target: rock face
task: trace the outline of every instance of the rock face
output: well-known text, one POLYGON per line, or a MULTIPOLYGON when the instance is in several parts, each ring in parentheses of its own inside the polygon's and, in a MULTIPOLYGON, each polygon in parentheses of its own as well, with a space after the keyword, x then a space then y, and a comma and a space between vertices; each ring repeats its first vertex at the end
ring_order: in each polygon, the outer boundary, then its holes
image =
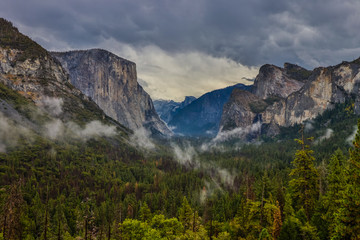
POLYGON ((205 94, 195 100, 185 107, 181 109, 175 114, 171 120, 168 125, 173 128, 175 133, 186 135, 196 136, 201 135, 207 135, 214 136, 218 131, 220 123, 222 111, 224 105, 229 99, 232 91, 237 88, 246 90, 250 90, 252 87, 241 84, 237 84, 226 88, 213 91, 205 94))
MULTIPOLYGON (((32 103, 40 109, 33 109, 35 112, 28 113, 28 117, 35 121, 38 114, 44 118, 55 117, 64 121, 69 120, 79 122, 83 122, 96 119, 106 119, 105 114, 98 107, 95 103, 70 84, 68 76, 59 62, 50 55, 46 50, 26 36, 22 34, 9 22, 4 19, 0 19, 0 83, 7 88, 15 91, 27 99, 27 103, 32 103)), ((2 98, 6 101, 7 97, 2 98)))
POLYGON ((226 131, 241 127, 244 128, 253 124, 260 120, 260 115, 254 112, 253 109, 255 105, 266 105, 266 103, 257 96, 247 91, 239 89, 234 89, 231 94, 230 100, 225 104, 223 108, 223 112, 220 124, 221 128, 220 132, 221 131, 226 131))
MULTIPOLYGON (((272 122, 280 126, 289 126, 314 118, 328 109, 332 108, 337 103, 343 103, 347 100, 354 98, 355 102, 359 102, 359 98, 360 74, 359 75, 360 66, 357 61, 352 62, 344 62, 334 67, 318 68, 313 71, 307 82, 299 91, 295 92, 284 99, 267 108, 263 114, 263 119, 264 123, 272 122)), ((355 104, 355 112, 359 113, 359 106, 355 104)))
POLYGON ((171 131, 166 126, 160 119, 156 112, 150 97, 137 82, 136 65, 132 62, 121 58, 107 51, 98 49, 66 52, 60 53, 52 53, 53 56, 60 61, 65 70, 69 73, 71 83, 80 90, 87 96, 94 100, 105 113, 130 129, 135 130, 144 127, 150 130, 154 134, 170 135, 171 131))
POLYGON ((168 123, 172 120, 173 116, 177 114, 177 112, 185 107, 195 100, 196 98, 192 96, 186 96, 183 102, 176 102, 172 100, 154 100, 153 102, 156 110, 161 119, 167 123, 168 123))
POLYGON ((360 59, 350 62, 344 62, 338 65, 325 68, 319 68, 309 71, 298 66, 286 63, 283 69, 272 65, 264 65, 256 78, 253 90, 253 94, 264 101, 260 101, 254 97, 250 97, 247 93, 237 91, 232 94, 229 102, 225 105, 220 128, 222 131, 229 130, 240 127, 245 127, 260 119, 263 125, 262 134, 275 135, 279 132, 279 126, 291 126, 316 117, 327 109, 331 109, 337 103, 343 103, 347 100, 352 100, 355 102, 354 110, 358 115, 360 112, 360 94, 359 90, 360 82, 360 59))
POLYGON ((300 72, 304 72, 305 74, 309 74, 308 71, 298 66, 290 64, 285 64, 284 68, 280 68, 276 66, 267 64, 261 67, 259 73, 255 79, 253 90, 254 94, 264 99, 274 96, 284 98, 288 96, 292 93, 297 91, 304 85, 304 81, 301 77, 296 74, 300 75, 300 72))

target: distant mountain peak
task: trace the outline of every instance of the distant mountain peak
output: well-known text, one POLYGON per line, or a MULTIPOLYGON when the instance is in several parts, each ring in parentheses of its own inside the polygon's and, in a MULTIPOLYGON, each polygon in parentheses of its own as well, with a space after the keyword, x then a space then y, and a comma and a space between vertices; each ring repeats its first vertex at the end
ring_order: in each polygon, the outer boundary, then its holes
POLYGON ((154 102, 154 106, 161 119, 167 123, 171 121, 173 116, 177 114, 177 112, 188 105, 197 98, 193 96, 185 96, 185 97, 184 101, 180 102, 176 102, 172 100, 155 100, 154 102))
POLYGON ((251 90, 252 86, 241 84, 237 84, 221 89, 219 89, 206 93, 197 99, 193 101, 185 107, 181 109, 174 115, 172 119, 168 124, 170 127, 174 127, 174 131, 175 133, 193 136, 202 135, 213 135, 217 133, 220 123, 222 111, 224 105, 229 99, 233 89, 238 88, 249 91, 251 90))

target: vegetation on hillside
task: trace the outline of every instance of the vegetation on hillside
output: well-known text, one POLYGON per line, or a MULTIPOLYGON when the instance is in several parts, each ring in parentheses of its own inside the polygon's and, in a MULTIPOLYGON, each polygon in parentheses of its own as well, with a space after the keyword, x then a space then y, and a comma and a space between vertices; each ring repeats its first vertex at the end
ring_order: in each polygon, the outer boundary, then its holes
MULTIPOLYGON (((73 141, 69 144, 37 137, 31 142, 25 140, 0 155, 0 238, 7 239, 331 239, 351 239, 358 233, 356 200, 358 196, 358 147, 360 139, 359 131, 353 147, 344 141, 353 130, 356 117, 351 111, 352 102, 338 106, 311 122, 315 129, 304 131, 304 141, 297 127, 283 130, 287 137, 270 140, 266 139, 260 146, 252 144, 236 149, 230 146, 226 152, 215 149, 205 152, 198 152, 197 159, 201 164, 197 167, 191 164, 180 164, 165 146, 163 151, 146 155, 124 144, 118 144, 111 139, 97 138, 86 141, 73 141), (317 141, 328 127, 335 131, 332 136, 322 141, 317 141), (305 139, 311 135, 315 137, 315 141, 309 142, 305 139), (296 143, 291 137, 302 138, 296 143), (352 149, 348 155, 347 149, 352 149)), ((194 144, 202 144, 197 139, 194 144)), ((178 145, 183 140, 177 139, 178 145)))
POLYGON ((12 49, 17 49, 23 52, 17 57, 16 61, 24 61, 27 59, 34 59, 40 57, 44 57, 48 55, 47 51, 38 44, 32 40, 28 37, 20 33, 16 27, 14 27, 12 23, 0 17, 0 47, 7 49, 7 48, 12 49))

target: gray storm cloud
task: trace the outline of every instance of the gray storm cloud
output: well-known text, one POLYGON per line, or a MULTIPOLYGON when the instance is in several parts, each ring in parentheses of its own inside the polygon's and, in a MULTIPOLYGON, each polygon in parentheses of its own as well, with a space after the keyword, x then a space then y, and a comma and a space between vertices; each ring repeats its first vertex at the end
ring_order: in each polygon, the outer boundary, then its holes
POLYGON ((172 1, 171 5, 167 0, 126 0, 120 1, 108 0, 100 1, 90 0, 86 1, 74 0, 55 1, 27 0, 5 0, 0 3, 0 15, 10 20, 25 33, 48 49, 59 51, 102 47, 137 63, 138 73, 143 81, 145 88, 154 98, 179 99, 186 95, 199 95, 207 91, 247 79, 253 79, 259 66, 266 63, 281 65, 285 62, 292 62, 310 69, 320 66, 334 65, 344 60, 352 60, 360 56, 360 32, 355 30, 360 28, 360 0, 319 0, 315 1, 293 0, 265 0, 249 1, 243 0, 215 1, 172 1), (255 70, 249 72, 246 67, 255 70), (195 89, 192 93, 187 89, 195 89), (163 89, 169 89, 169 94, 163 89), (232 69, 238 67, 237 71, 232 69))
POLYGON ((359 56, 359 32, 354 30, 360 26, 360 2, 356 0, 321 0, 309 2, 302 0, 261 0, 257 1, 235 0, 223 1, 219 0, 211 1, 174 1, 170 3, 165 0, 129 0, 119 1, 107 0, 99 2, 94 0, 82 1, 65 0, 60 2, 53 0, 46 1, 34 0, 25 1, 19 0, 5 0, 1 2, 0 14, 16 23, 48 48, 57 50, 58 46, 73 48, 82 48, 97 45, 103 41, 112 38, 119 42, 131 44, 137 46, 156 45, 167 52, 199 51, 215 57, 227 57, 248 66, 260 65, 266 62, 278 64, 290 61, 310 67, 319 64, 337 63, 344 58, 349 59, 359 56), (327 59, 329 53, 334 50, 339 52, 327 59))

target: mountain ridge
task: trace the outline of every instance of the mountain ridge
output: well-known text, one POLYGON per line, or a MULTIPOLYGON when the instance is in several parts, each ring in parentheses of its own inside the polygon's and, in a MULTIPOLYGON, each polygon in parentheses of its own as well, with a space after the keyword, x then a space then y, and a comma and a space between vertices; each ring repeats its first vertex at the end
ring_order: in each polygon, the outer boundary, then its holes
POLYGON ((214 136, 218 131, 221 118, 222 109, 224 105, 228 100, 233 89, 236 88, 240 88, 249 91, 251 90, 252 86, 248 86, 243 84, 237 84, 222 89, 218 89, 204 94, 179 111, 172 119, 168 124, 170 128, 172 128, 175 133, 193 136, 206 135, 214 136))
MULTIPOLYGON (((285 68, 280 68, 273 65, 265 65, 261 67, 254 84, 253 93, 267 103, 259 108, 257 112, 253 108, 250 112, 258 114, 256 118, 261 120, 263 127, 262 135, 274 136, 279 133, 279 127, 287 127, 302 123, 307 120, 313 119, 321 114, 327 109, 331 109, 338 103, 343 103, 350 100, 354 101, 354 112, 360 114, 360 96, 359 92, 360 84, 360 60, 358 59, 350 62, 344 61, 338 65, 326 67, 318 67, 311 71, 305 69, 295 65, 285 64, 285 68), (288 75, 289 66, 291 66, 292 73, 297 79, 292 78, 288 75)), ((225 129, 223 123, 219 129, 231 130, 235 128, 250 126, 255 118, 254 114, 251 119, 243 119, 240 125, 241 120, 237 119, 239 113, 226 109, 223 113, 222 120, 233 127, 225 129)), ((240 109, 243 102, 237 101, 242 93, 237 93, 228 101, 233 105, 233 109, 240 109)), ((240 115, 246 115, 248 110, 242 110, 240 115)))
POLYGON ((161 119, 167 123, 169 123, 174 115, 176 115, 179 110, 185 107, 191 103, 192 101, 196 100, 196 98, 192 96, 185 96, 185 97, 184 101, 180 102, 176 102, 172 100, 161 100, 161 99, 153 101, 154 105, 155 108, 161 119))
POLYGON ((6 151, 7 144, 11 146, 23 136, 26 140, 41 137, 55 141, 84 141, 101 136, 106 137, 116 138, 116 144, 128 144, 128 137, 131 131, 104 113, 97 104, 70 83, 68 76, 58 61, 51 56, 44 48, 21 33, 8 21, 0 18, 0 111, 2 128, 0 134, 1 150, 6 151), (13 43, 8 39, 14 39, 13 43))
POLYGON ((92 99, 103 109, 105 113, 118 121, 125 126, 133 130, 145 127, 154 134, 171 135, 171 131, 167 127, 160 119, 156 112, 150 97, 137 81, 136 64, 103 49, 92 49, 88 50, 84 50, 64 52, 53 52, 51 53, 63 66, 69 75, 71 83, 86 95, 92 99))

